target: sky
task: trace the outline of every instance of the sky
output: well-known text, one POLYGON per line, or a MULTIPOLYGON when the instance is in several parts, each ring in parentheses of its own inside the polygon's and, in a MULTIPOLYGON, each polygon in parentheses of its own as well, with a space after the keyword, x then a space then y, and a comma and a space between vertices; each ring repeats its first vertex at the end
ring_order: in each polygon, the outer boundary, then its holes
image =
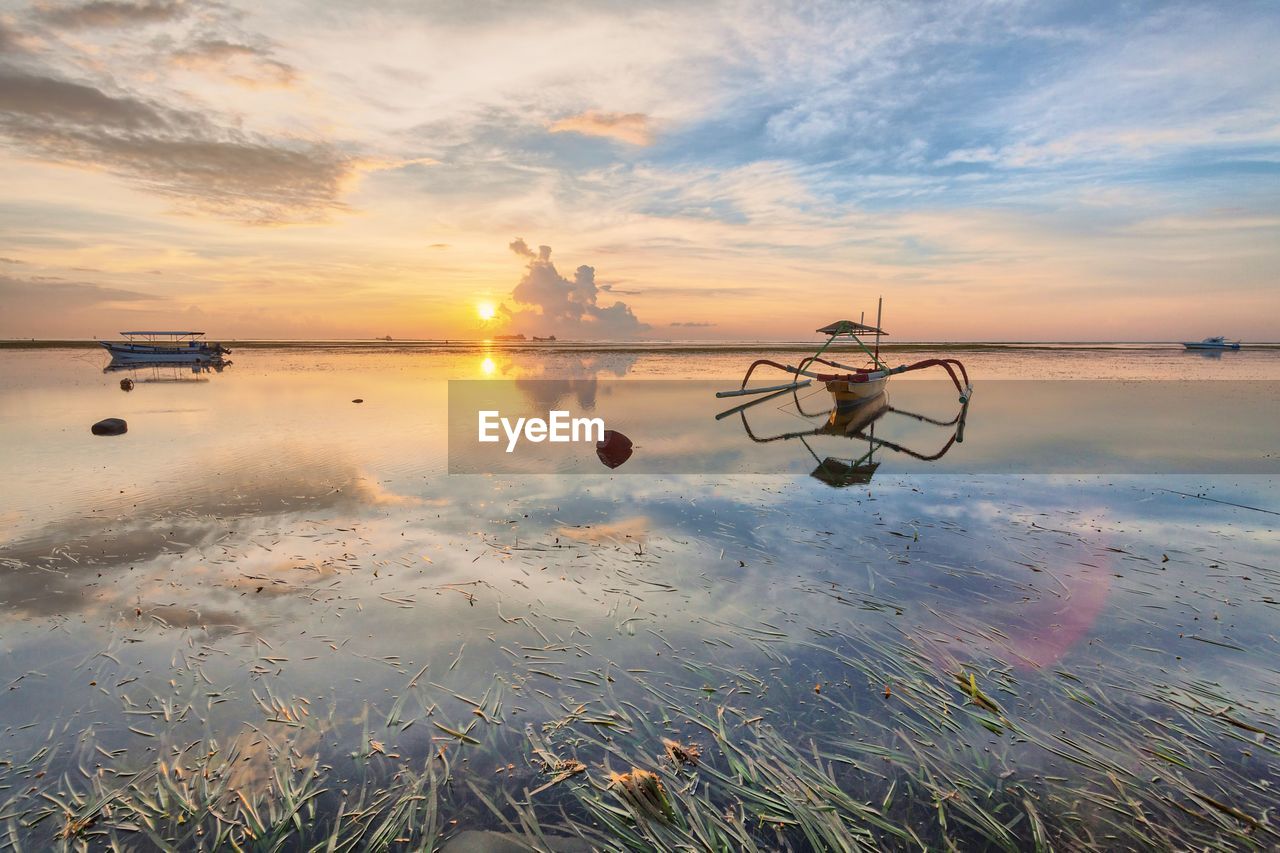
POLYGON ((242 2, 238 0, 0 1, 0 337, 104 338, 129 328, 199 328, 219 338, 480 338, 506 332, 583 339, 812 339, 814 328, 885 305, 885 329, 902 340, 1182 340, 1214 335, 1280 341, 1280 6, 1273 2, 748 2, 242 2))

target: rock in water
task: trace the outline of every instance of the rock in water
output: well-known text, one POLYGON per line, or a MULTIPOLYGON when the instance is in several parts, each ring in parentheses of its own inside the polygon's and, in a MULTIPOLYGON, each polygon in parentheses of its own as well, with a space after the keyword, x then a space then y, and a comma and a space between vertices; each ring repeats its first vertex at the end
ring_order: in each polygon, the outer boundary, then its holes
POLYGON ((603 440, 597 442, 597 456, 604 465, 611 469, 617 468, 628 460, 633 452, 633 443, 629 438, 620 432, 612 430, 605 430, 603 440))
POLYGON ((91 431, 94 435, 105 436, 121 435, 127 432, 127 423, 124 419, 118 418, 106 418, 92 425, 91 431))
POLYGON ((129 391, 133 390, 134 386, 134 381, 130 378, 125 378, 120 380, 120 388, 124 391, 129 391))
POLYGON ((352 400, 352 403, 359 404, 363 403, 364 402, 363 398, 356 398, 352 400))

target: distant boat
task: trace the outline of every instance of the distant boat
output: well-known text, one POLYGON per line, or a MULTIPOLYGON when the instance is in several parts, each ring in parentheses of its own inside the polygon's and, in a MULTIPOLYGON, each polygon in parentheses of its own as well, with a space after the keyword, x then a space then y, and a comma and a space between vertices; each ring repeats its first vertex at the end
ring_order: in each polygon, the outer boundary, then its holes
POLYGON ((1183 346, 1188 349, 1203 350, 1239 350, 1241 345, 1239 341, 1229 342, 1225 340, 1225 336, 1215 336, 1206 338, 1198 342, 1183 342, 1183 346))
POLYGON ((165 362, 172 363, 209 362, 219 361, 231 351, 220 344, 201 340, 205 333, 193 331, 128 331, 119 333, 127 340, 121 341, 99 341, 100 345, 107 349, 115 360, 123 362, 165 362))
POLYGON ((552 335, 548 337, 543 337, 535 336, 531 339, 535 342, 555 342, 557 339, 555 335, 552 335))

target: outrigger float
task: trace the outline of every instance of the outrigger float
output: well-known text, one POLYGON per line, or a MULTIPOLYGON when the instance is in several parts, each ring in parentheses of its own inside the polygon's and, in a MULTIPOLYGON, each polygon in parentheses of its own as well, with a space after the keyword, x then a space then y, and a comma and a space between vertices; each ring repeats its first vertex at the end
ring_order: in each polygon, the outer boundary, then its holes
POLYGON ((888 334, 881 329, 882 298, 878 304, 876 326, 848 320, 840 320, 816 330, 820 334, 828 335, 828 340, 812 355, 807 357, 794 366, 767 359, 758 359, 750 365, 738 389, 716 392, 719 398, 764 395, 748 405, 808 386, 814 381, 823 382, 838 406, 851 405, 873 398, 884 392, 889 378, 894 375, 934 367, 943 367, 957 389, 961 404, 967 404, 973 393, 973 388, 963 364, 955 358, 931 358, 890 368, 879 356, 881 336, 888 334), (838 340, 851 340, 869 357, 870 365, 863 367, 853 367, 821 356, 838 340), (776 368, 794 377, 792 382, 761 387, 747 387, 756 369, 762 367, 776 368), (847 371, 842 373, 825 372, 815 369, 816 364, 847 371), (875 334, 874 348, 866 345, 860 337, 875 334))

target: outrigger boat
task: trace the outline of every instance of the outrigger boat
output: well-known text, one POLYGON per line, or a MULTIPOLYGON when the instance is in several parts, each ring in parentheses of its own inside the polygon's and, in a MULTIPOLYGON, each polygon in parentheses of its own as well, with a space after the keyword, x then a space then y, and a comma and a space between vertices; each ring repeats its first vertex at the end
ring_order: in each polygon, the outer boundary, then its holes
POLYGON ((883 393, 890 376, 931 367, 941 367, 946 371, 959 393, 959 402, 966 404, 972 395, 973 389, 963 364, 955 358, 931 358, 890 368, 879 356, 881 336, 887 334, 881 327, 882 300, 879 302, 875 327, 848 320, 840 320, 816 330, 820 334, 828 335, 828 340, 812 355, 807 357, 794 366, 767 359, 758 359, 750 365, 738 389, 716 392, 719 398, 766 394, 760 401, 808 386, 814 381, 823 382, 838 405, 854 405, 883 393), (869 357, 870 364, 864 367, 854 367, 821 357, 835 342, 842 339, 851 340, 869 357), (795 380, 789 383, 748 388, 747 384, 758 367, 771 367, 791 375, 795 380), (868 347, 859 336, 875 335, 874 348, 868 347), (818 364, 847 372, 824 372, 814 368, 818 364))
POLYGON ((1239 350, 1241 345, 1239 341, 1230 342, 1226 341, 1225 336, 1215 336, 1206 338, 1198 342, 1183 342, 1183 346, 1188 349, 1201 350, 1239 350))
POLYGON ((119 333, 128 340, 116 342, 98 341, 117 361, 133 361, 181 363, 221 361, 223 356, 232 352, 218 343, 200 340, 206 333, 195 331, 128 331, 119 333))

